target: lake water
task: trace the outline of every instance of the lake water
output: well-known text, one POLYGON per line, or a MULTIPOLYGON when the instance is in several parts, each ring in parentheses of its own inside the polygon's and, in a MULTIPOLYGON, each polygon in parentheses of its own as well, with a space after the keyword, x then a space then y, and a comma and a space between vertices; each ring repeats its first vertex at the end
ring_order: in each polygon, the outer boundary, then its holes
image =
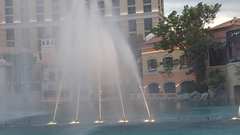
POLYGON ((125 102, 126 110, 126 115, 130 123, 116 123, 121 117, 121 109, 119 105, 113 102, 107 103, 103 103, 103 120, 107 122, 100 124, 93 124, 94 121, 98 119, 98 112, 95 104, 90 105, 87 103, 81 105, 83 109, 80 110, 79 118, 81 123, 77 125, 69 125, 67 123, 74 119, 74 104, 62 103, 59 108, 59 112, 57 117, 58 125, 50 126, 46 126, 46 123, 51 120, 54 104, 46 104, 42 105, 41 111, 45 109, 45 113, 43 114, 20 118, 11 120, 7 120, 8 124, 6 127, 5 120, 0 127, 0 135, 150 135, 154 134, 171 135, 211 135, 215 134, 222 135, 240 135, 240 121, 232 121, 230 119, 238 114, 238 103, 234 102, 189 102, 157 101, 149 101, 149 107, 151 110, 152 117, 155 119, 155 123, 144 123, 143 120, 147 118, 147 113, 141 100, 132 102, 125 102))

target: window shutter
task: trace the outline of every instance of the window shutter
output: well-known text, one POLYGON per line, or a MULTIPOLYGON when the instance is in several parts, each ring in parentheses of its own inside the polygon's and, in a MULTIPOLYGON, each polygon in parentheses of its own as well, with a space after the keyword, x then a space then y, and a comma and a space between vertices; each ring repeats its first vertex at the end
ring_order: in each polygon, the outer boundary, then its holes
POLYGON ((184 63, 183 56, 180 56, 180 64, 183 65, 184 63))

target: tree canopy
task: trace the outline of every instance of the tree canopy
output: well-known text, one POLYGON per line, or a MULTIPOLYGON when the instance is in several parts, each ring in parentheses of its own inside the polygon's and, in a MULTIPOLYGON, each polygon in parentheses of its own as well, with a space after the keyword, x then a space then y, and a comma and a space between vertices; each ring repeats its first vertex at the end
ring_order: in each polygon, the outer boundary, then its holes
MULTIPOLYGON (((216 16, 218 11, 220 10, 221 4, 209 5, 204 4, 201 2, 194 7, 190 7, 187 5, 185 5, 181 15, 174 11, 166 17, 154 28, 150 31, 158 37, 162 37, 162 40, 155 44, 154 45, 154 49, 159 50, 161 49, 166 50, 170 53, 177 49, 182 50, 186 56, 187 60, 187 64, 189 71, 187 74, 195 73, 196 79, 197 84, 201 84, 199 83, 206 78, 205 72, 206 70, 204 62, 207 57, 207 47, 212 45, 214 42, 210 39, 214 36, 210 32, 205 26, 213 22, 216 16)), ((182 65, 180 61, 179 60, 179 64, 182 65)), ((175 63, 171 65, 176 65, 175 63)), ((178 60, 174 61, 175 62, 178 60)), ((172 68, 167 68, 170 69, 172 68)))
POLYGON ((223 89, 223 86, 221 84, 225 82, 226 82, 226 75, 224 74, 223 73, 220 69, 216 68, 218 69, 214 69, 216 70, 210 72, 208 76, 208 79, 203 81, 203 83, 205 83, 207 85, 213 86, 215 88, 223 89))

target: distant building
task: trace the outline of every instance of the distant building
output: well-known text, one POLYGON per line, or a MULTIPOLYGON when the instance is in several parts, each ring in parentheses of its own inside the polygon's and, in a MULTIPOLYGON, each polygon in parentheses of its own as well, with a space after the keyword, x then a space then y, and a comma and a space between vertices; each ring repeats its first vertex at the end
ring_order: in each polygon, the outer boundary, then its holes
MULTIPOLYGON (((30 51, 37 59, 36 68, 33 72, 33 77, 38 78, 35 83, 41 84, 41 88, 37 92, 42 94, 42 101, 49 101, 56 100, 56 90, 59 84, 59 77, 62 71, 58 69, 55 62, 56 58, 56 52, 60 43, 60 26, 70 11, 74 0, 0 0, 0 53, 18 53, 22 50, 30 51), (41 74, 34 75, 40 71, 41 74), (46 35, 52 35, 50 37, 46 35)), ((116 21, 112 23, 118 24, 122 31, 123 35, 127 38, 131 35, 141 34, 144 36, 149 34, 151 28, 158 24, 159 21, 163 19, 164 9, 164 5, 163 0, 111 0, 107 3, 103 0, 98 0, 98 6, 102 17, 106 20, 111 19, 116 21), (111 10, 107 9, 107 4, 109 4, 111 10)), ((10 88, 12 87, 14 82, 11 82, 11 78, 7 77, 11 75, 11 68, 6 68, 6 78, 3 82, 7 85, 0 85, 5 88, 4 92, 11 92, 10 88)), ((69 93, 67 92, 60 95, 62 100, 69 100, 69 93)), ((86 0, 86 5, 91 8, 91 5, 94 0, 86 0)), ((30 96, 25 95, 26 99, 30 96)))
POLYGON ((209 49, 209 58, 206 62, 207 70, 209 72, 217 68, 221 69, 226 75, 227 82, 225 84, 225 89, 230 92, 229 93, 229 98, 231 99, 235 99, 239 100, 240 98, 240 82, 234 74, 236 65, 240 65, 240 18, 234 17, 233 19, 216 26, 210 29, 214 36, 214 40, 217 41, 222 42, 218 44, 209 49))
MULTIPOLYGON (((207 74, 211 71, 215 70, 217 68, 221 69, 226 75, 227 82, 224 84, 225 88, 229 93, 229 99, 235 99, 240 100, 240 82, 234 74, 236 65, 240 65, 240 18, 233 17, 233 19, 214 27, 210 29, 214 36, 214 41, 218 41, 220 43, 208 48, 208 59, 206 60, 207 74)), ((173 93, 175 94, 181 90, 182 86, 187 84, 192 81, 195 81, 195 76, 191 75, 186 75, 187 68, 179 71, 179 67, 173 69, 172 74, 162 74, 158 72, 163 70, 163 65, 153 69, 149 63, 152 60, 157 60, 157 62, 165 62, 168 60, 179 59, 182 63, 186 63, 186 58, 183 52, 177 49, 172 53, 168 55, 167 51, 161 50, 157 51, 153 49, 153 44, 159 42, 161 39, 161 37, 154 38, 153 34, 149 34, 146 38, 148 41, 139 45, 142 51, 143 80, 144 88, 151 98, 152 94, 160 94, 159 97, 164 97, 161 93, 165 93, 165 97, 169 93, 173 93)), ((212 89, 211 87, 208 88, 212 89)))
POLYGON ((152 61, 156 60, 158 63, 163 62, 171 61, 175 59, 180 59, 184 65, 185 63, 186 65, 186 57, 183 52, 183 51, 176 49, 173 53, 169 54, 166 50, 161 50, 157 51, 153 49, 155 43, 159 42, 161 40, 161 36, 156 38, 148 39, 149 40, 139 45, 142 51, 142 60, 143 78, 143 82, 144 88, 146 92, 149 96, 147 96, 151 98, 154 94, 157 98, 173 98, 181 90, 182 86, 192 82, 193 81, 195 81, 195 76, 191 75, 186 75, 187 70, 188 71, 187 67, 188 66, 182 67, 186 69, 179 70, 179 67, 173 68, 172 73, 169 74, 165 73, 162 74, 158 72, 160 71, 164 71, 164 69, 163 65, 158 66, 160 67, 154 68, 156 67, 151 67, 151 61, 152 61))

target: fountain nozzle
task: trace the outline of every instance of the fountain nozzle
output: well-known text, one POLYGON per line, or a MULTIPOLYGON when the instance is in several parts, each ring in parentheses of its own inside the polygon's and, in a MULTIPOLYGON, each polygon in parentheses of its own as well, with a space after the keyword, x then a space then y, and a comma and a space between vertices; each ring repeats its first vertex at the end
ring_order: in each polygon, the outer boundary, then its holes
POLYGON ((56 125, 58 123, 54 121, 49 121, 51 122, 47 123, 47 125, 56 125))

